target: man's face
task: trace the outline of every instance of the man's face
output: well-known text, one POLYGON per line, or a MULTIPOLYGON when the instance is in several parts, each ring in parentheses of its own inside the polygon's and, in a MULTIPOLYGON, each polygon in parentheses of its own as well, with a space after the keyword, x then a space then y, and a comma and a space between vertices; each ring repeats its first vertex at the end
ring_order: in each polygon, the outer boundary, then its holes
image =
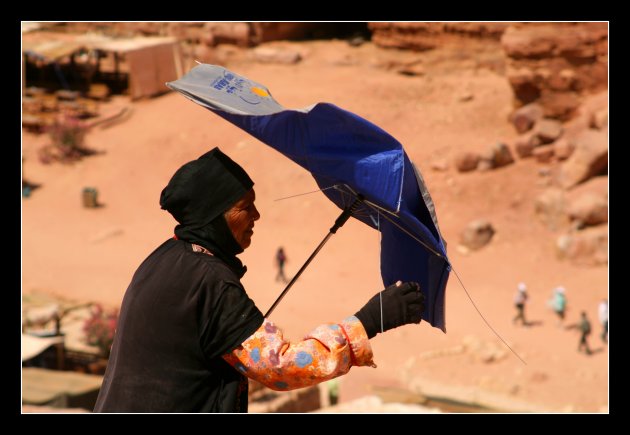
POLYGON ((234 204, 232 208, 225 212, 224 216, 229 227, 235 239, 244 250, 250 246, 253 233, 254 222, 260 218, 260 215, 254 204, 255 200, 255 193, 252 188, 239 200, 234 204))

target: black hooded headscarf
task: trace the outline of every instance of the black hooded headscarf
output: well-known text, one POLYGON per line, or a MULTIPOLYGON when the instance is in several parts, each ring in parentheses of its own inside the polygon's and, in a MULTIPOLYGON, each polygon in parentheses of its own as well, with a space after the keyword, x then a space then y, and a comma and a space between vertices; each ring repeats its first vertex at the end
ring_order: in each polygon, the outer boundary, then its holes
POLYGON ((179 223, 174 230, 178 239, 203 246, 226 263, 241 278, 247 269, 235 255, 244 251, 233 236, 224 217, 224 213, 228 210, 252 188, 254 183, 244 169, 215 147, 210 151, 193 161, 187 163, 178 169, 161 193, 160 202, 161 208, 168 211, 179 223))

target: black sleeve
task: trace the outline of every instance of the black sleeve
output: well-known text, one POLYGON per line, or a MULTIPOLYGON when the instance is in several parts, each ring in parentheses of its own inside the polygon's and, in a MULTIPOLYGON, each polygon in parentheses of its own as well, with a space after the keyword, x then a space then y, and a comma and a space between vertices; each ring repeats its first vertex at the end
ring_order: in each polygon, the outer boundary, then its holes
POLYGON ((206 356, 210 359, 223 355, 232 351, 255 332, 263 323, 263 315, 241 286, 227 282, 223 282, 216 291, 215 297, 209 298, 202 306, 201 320, 203 319, 200 337, 200 345, 206 356))

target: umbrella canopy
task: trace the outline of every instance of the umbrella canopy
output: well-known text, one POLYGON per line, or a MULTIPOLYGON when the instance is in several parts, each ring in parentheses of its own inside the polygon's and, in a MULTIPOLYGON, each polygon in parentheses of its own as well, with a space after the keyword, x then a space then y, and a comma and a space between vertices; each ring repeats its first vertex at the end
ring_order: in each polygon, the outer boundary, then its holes
POLYGON ((433 203, 420 173, 405 152, 400 142, 379 127, 355 114, 328 103, 318 103, 302 109, 286 109, 275 101, 266 87, 219 66, 200 64, 179 80, 167 83, 167 86, 222 117, 278 151, 310 172, 325 195, 343 210, 360 196, 362 200, 352 216, 381 232, 381 274, 385 287, 399 280, 419 282, 427 303, 422 319, 445 331, 445 289, 451 267, 446 255, 446 244, 440 233, 433 203))

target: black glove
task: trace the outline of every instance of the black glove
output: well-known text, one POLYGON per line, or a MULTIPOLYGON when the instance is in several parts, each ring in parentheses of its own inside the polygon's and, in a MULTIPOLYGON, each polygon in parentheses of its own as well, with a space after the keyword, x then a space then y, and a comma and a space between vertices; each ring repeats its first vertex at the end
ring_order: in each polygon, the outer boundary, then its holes
POLYGON ((394 284, 391 285, 371 298, 365 306, 358 311, 355 315, 362 323, 370 339, 380 332, 395 328, 410 323, 420 323, 422 314, 424 309, 424 296, 420 290, 419 284, 415 282, 407 282, 398 285, 394 284), (382 324, 381 321, 381 311, 382 313, 382 324))

